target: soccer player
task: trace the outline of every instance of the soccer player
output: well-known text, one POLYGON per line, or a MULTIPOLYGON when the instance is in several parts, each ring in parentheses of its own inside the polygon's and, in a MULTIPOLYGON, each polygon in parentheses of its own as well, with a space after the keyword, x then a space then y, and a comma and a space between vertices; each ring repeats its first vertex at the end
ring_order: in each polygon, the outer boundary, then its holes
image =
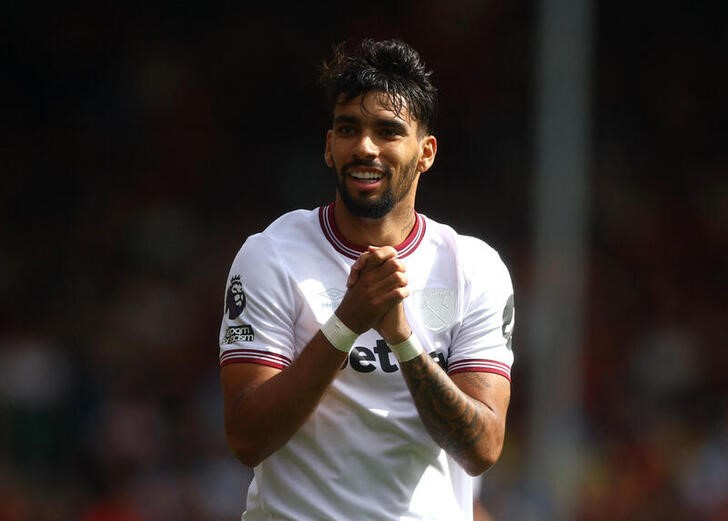
POLYGON ((497 461, 502 449, 510 394, 511 336, 514 321, 513 292, 509 273, 496 251, 478 239, 462 235, 414 210, 419 177, 432 166, 438 147, 432 132, 438 94, 418 53, 400 40, 374 41, 366 39, 352 49, 340 44, 323 67, 321 80, 332 107, 332 127, 326 134, 324 160, 333 172, 337 188, 334 202, 314 210, 295 210, 280 217, 261 232, 247 238, 231 265, 220 335, 220 359, 227 441, 236 458, 254 469, 243 520, 472 520, 473 477, 481 474, 497 461))

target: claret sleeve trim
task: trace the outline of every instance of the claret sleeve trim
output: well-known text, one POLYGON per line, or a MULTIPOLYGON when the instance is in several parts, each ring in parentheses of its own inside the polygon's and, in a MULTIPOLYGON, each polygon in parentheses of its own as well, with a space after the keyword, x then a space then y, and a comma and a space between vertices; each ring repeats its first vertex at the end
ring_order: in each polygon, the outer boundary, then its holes
POLYGON ((485 372, 497 374, 506 377, 510 382, 511 378, 511 369, 509 365, 504 363, 493 360, 479 359, 466 359, 457 361, 451 363, 448 368, 448 374, 453 374, 465 372, 485 372))
POLYGON ((281 369, 288 367, 291 363, 291 359, 285 356, 279 354, 253 349, 229 349, 221 353, 219 362, 221 367, 229 363, 241 362, 254 363, 281 369))

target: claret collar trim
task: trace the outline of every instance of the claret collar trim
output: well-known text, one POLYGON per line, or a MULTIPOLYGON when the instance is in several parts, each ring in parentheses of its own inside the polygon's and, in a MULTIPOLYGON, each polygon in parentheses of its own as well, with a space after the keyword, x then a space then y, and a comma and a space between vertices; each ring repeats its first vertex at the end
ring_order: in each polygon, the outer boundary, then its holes
MULTIPOLYGON (((334 204, 333 202, 328 205, 319 207, 319 218, 321 227, 324 234, 327 239, 338 252, 352 259, 358 258, 366 249, 366 247, 352 243, 345 238, 336 225, 334 217, 334 204)), ((395 246, 399 258, 403 258, 414 252, 421 242, 424 237, 426 226, 425 220, 423 216, 415 212, 416 219, 413 228, 407 237, 399 245, 395 246)))

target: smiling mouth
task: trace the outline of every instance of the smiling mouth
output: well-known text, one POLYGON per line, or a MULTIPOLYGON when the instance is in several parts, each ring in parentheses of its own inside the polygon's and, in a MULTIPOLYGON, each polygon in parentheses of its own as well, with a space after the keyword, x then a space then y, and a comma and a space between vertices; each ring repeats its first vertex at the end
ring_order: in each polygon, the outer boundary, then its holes
POLYGON ((381 180, 384 176, 382 173, 373 171, 354 171, 347 174, 359 182, 368 183, 375 183, 381 180))

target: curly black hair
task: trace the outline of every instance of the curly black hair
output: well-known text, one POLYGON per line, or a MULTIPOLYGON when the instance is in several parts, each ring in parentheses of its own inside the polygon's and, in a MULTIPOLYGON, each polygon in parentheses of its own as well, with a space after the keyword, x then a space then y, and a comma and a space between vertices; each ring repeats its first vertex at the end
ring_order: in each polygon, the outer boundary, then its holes
POLYGON ((334 45, 332 58, 322 64, 320 80, 331 108, 337 103, 350 101, 362 95, 373 92, 384 94, 387 106, 398 115, 406 107, 411 117, 418 121, 425 133, 432 134, 437 114, 437 90, 429 79, 433 72, 427 69, 418 52, 405 42, 395 39, 379 41, 365 39, 352 49, 344 42, 334 45))

